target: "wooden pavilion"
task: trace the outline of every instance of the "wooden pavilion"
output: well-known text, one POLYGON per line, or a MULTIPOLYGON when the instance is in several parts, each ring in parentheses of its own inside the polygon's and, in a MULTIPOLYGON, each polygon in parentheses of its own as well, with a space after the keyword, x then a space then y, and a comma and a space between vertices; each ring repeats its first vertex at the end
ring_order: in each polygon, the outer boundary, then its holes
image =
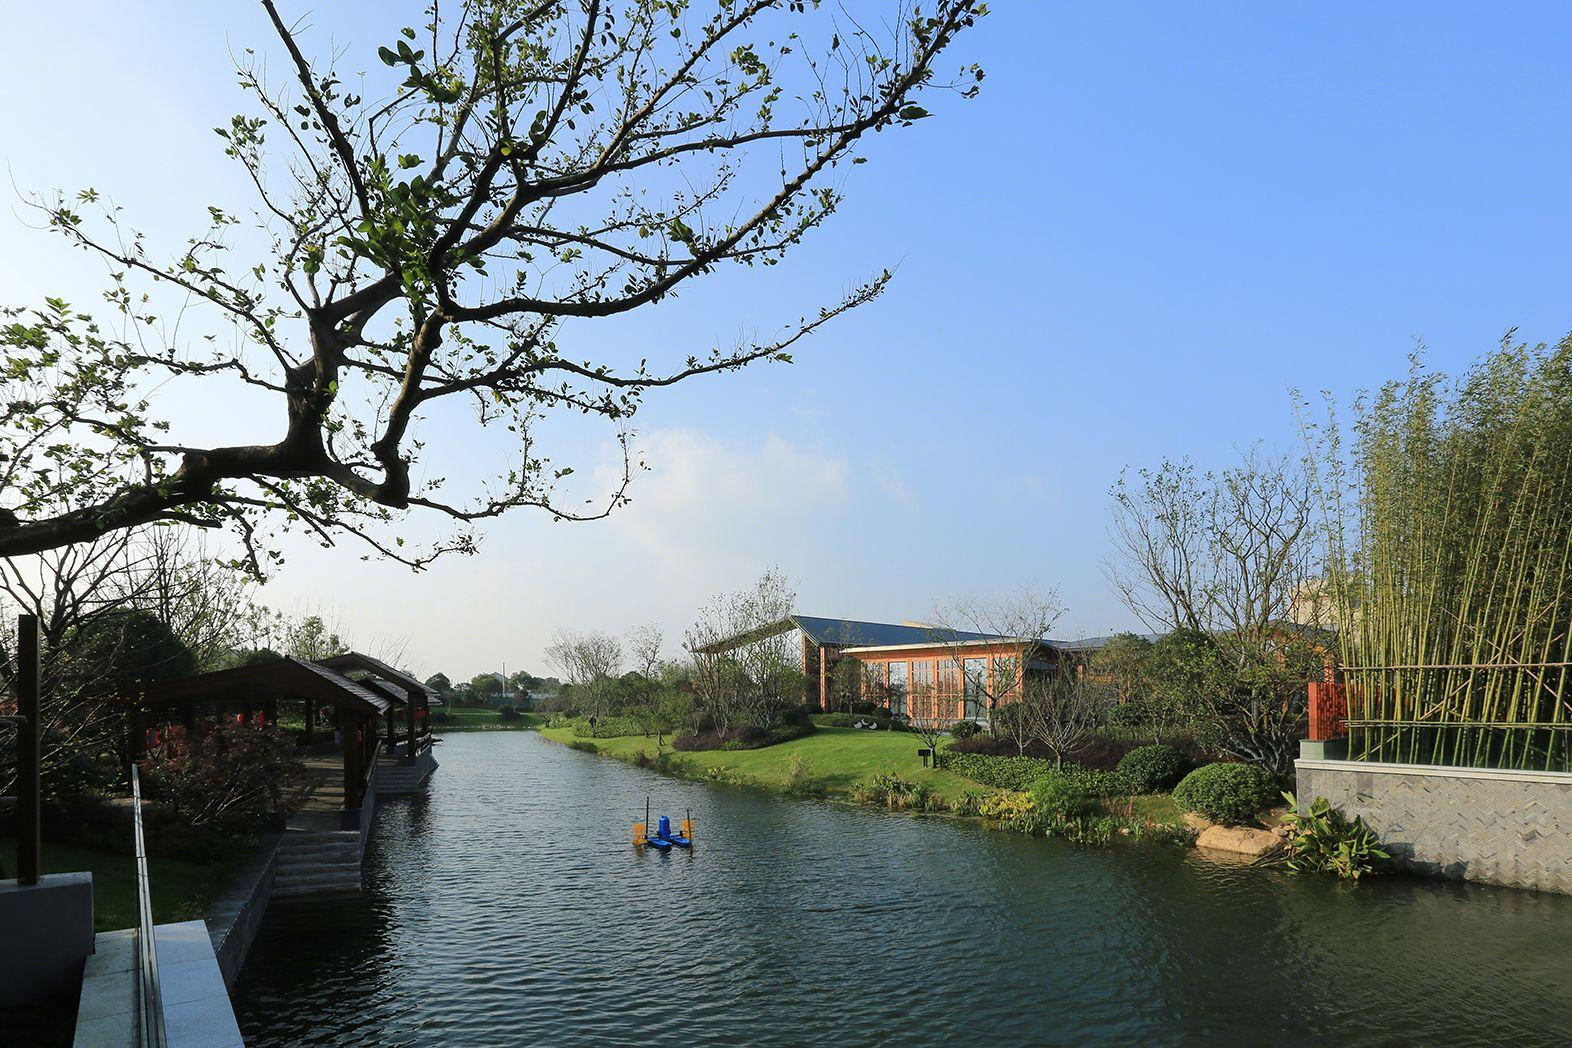
POLYGON ((177 724, 194 733, 225 718, 274 725, 298 709, 304 726, 299 738, 302 749, 314 753, 339 752, 343 767, 343 810, 359 812, 379 757, 413 765, 428 763, 432 744, 429 709, 441 701, 417 679, 365 654, 351 652, 319 660, 280 657, 240 667, 147 685, 134 700, 129 729, 129 759, 136 760, 158 741, 162 731, 177 724))

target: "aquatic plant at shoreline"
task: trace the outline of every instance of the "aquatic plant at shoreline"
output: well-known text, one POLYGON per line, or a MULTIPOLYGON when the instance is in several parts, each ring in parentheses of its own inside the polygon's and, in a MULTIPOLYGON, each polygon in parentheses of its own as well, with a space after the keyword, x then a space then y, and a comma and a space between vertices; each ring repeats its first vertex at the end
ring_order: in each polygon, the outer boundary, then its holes
POLYGON ((945 798, 935 793, 928 784, 907 780, 895 773, 881 772, 871 782, 857 785, 852 791, 852 799, 858 803, 878 805, 896 811, 941 812, 949 810, 950 805, 945 798))
POLYGON ((1046 775, 1032 784, 1029 795, 1035 809, 1043 818, 1051 820, 1068 820, 1087 814, 1091 808, 1093 798, 1082 784, 1072 778, 1061 775, 1046 775))
POLYGON ((1376 835, 1357 815, 1352 821, 1332 807, 1327 798, 1317 797, 1306 813, 1299 813, 1299 803, 1292 792, 1281 795, 1291 808, 1283 823, 1291 830, 1288 844, 1290 852, 1285 864, 1291 873, 1330 873, 1341 879, 1357 882, 1363 874, 1379 871, 1390 861, 1391 855, 1382 848, 1376 835))
POLYGON ((1079 845, 1106 846, 1116 836, 1189 846, 1194 843, 1195 832, 1188 827, 1164 823, 1139 815, 1130 800, 1104 802, 1100 811, 1093 799, 1079 792, 1067 781, 1049 777, 1039 792, 999 791, 981 800, 976 813, 1001 828, 1036 836, 1059 837, 1079 845), (1077 798, 1076 803, 1069 803, 1071 793, 1077 798))

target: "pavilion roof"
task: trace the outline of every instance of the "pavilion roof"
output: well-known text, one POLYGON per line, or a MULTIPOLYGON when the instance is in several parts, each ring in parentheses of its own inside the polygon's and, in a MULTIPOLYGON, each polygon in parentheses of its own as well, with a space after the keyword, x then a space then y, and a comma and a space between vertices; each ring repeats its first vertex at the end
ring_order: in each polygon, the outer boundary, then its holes
POLYGON ((391 693, 368 687, 333 668, 314 662, 288 656, 238 667, 144 685, 139 702, 146 707, 183 706, 198 703, 234 701, 254 702, 285 698, 306 698, 338 707, 357 709, 377 715, 383 714, 397 701, 391 693))
POLYGON ((412 675, 397 669, 374 657, 358 652, 352 651, 316 660, 317 664, 343 674, 347 672, 359 671, 394 685, 402 692, 401 703, 410 698, 425 697, 429 702, 437 697, 436 692, 412 675))

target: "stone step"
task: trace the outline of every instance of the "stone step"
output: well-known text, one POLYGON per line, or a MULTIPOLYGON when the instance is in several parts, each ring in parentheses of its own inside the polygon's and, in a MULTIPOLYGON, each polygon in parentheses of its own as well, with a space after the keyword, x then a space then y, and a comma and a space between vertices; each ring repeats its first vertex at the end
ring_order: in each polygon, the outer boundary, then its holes
POLYGON ((318 877, 345 874, 358 877, 361 867, 359 862, 322 862, 282 868, 276 874, 275 883, 293 883, 304 880, 310 880, 318 877))
POLYGON ((358 876, 325 878, 275 885, 274 896, 287 897, 311 895, 348 894, 360 891, 360 880, 358 876))
POLYGON ((360 883, 361 872, 359 867, 354 865, 328 866, 309 868, 291 872, 286 876, 279 876, 275 881, 275 890, 292 890, 298 888, 307 888, 324 883, 347 883, 356 885, 360 883))
POLYGON ((281 856, 278 860, 278 874, 281 878, 288 872, 306 867, 317 866, 360 866, 360 852, 325 852, 320 855, 301 855, 288 858, 281 856))
POLYGON ((358 881, 360 876, 360 866, 357 862, 343 864, 322 864, 293 868, 287 871, 280 871, 275 880, 275 884, 296 885, 326 879, 345 879, 358 881))
POLYGON ((347 844, 315 844, 300 848, 279 848, 278 855, 279 863, 296 863, 302 859, 325 858, 337 858, 345 855, 360 859, 360 842, 352 841, 347 844))
POLYGON ((280 848, 280 854, 306 852, 317 850, 343 848, 359 848, 361 843, 359 833, 352 833, 347 835, 324 838, 302 838, 294 840, 280 848))

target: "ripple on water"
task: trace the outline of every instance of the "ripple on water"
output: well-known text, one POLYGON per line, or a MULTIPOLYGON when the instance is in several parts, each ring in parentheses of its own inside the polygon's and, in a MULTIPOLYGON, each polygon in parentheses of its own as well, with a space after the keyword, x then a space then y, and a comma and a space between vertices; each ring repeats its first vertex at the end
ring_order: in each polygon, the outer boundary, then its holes
POLYGON ((1146 845, 1084 850, 945 820, 922 820, 678 781, 553 745, 528 732, 449 736, 428 794, 384 804, 378 814, 361 895, 303 903, 276 902, 235 995, 248 1046, 672 1045, 962 1045, 992 1043, 1151 1045, 1560 1045, 1572 1043, 1572 898, 1395 879, 1356 888, 1205 862, 1186 851, 1146 845), (646 799, 675 818, 691 807, 699 836, 694 852, 638 856, 626 843, 646 799))

